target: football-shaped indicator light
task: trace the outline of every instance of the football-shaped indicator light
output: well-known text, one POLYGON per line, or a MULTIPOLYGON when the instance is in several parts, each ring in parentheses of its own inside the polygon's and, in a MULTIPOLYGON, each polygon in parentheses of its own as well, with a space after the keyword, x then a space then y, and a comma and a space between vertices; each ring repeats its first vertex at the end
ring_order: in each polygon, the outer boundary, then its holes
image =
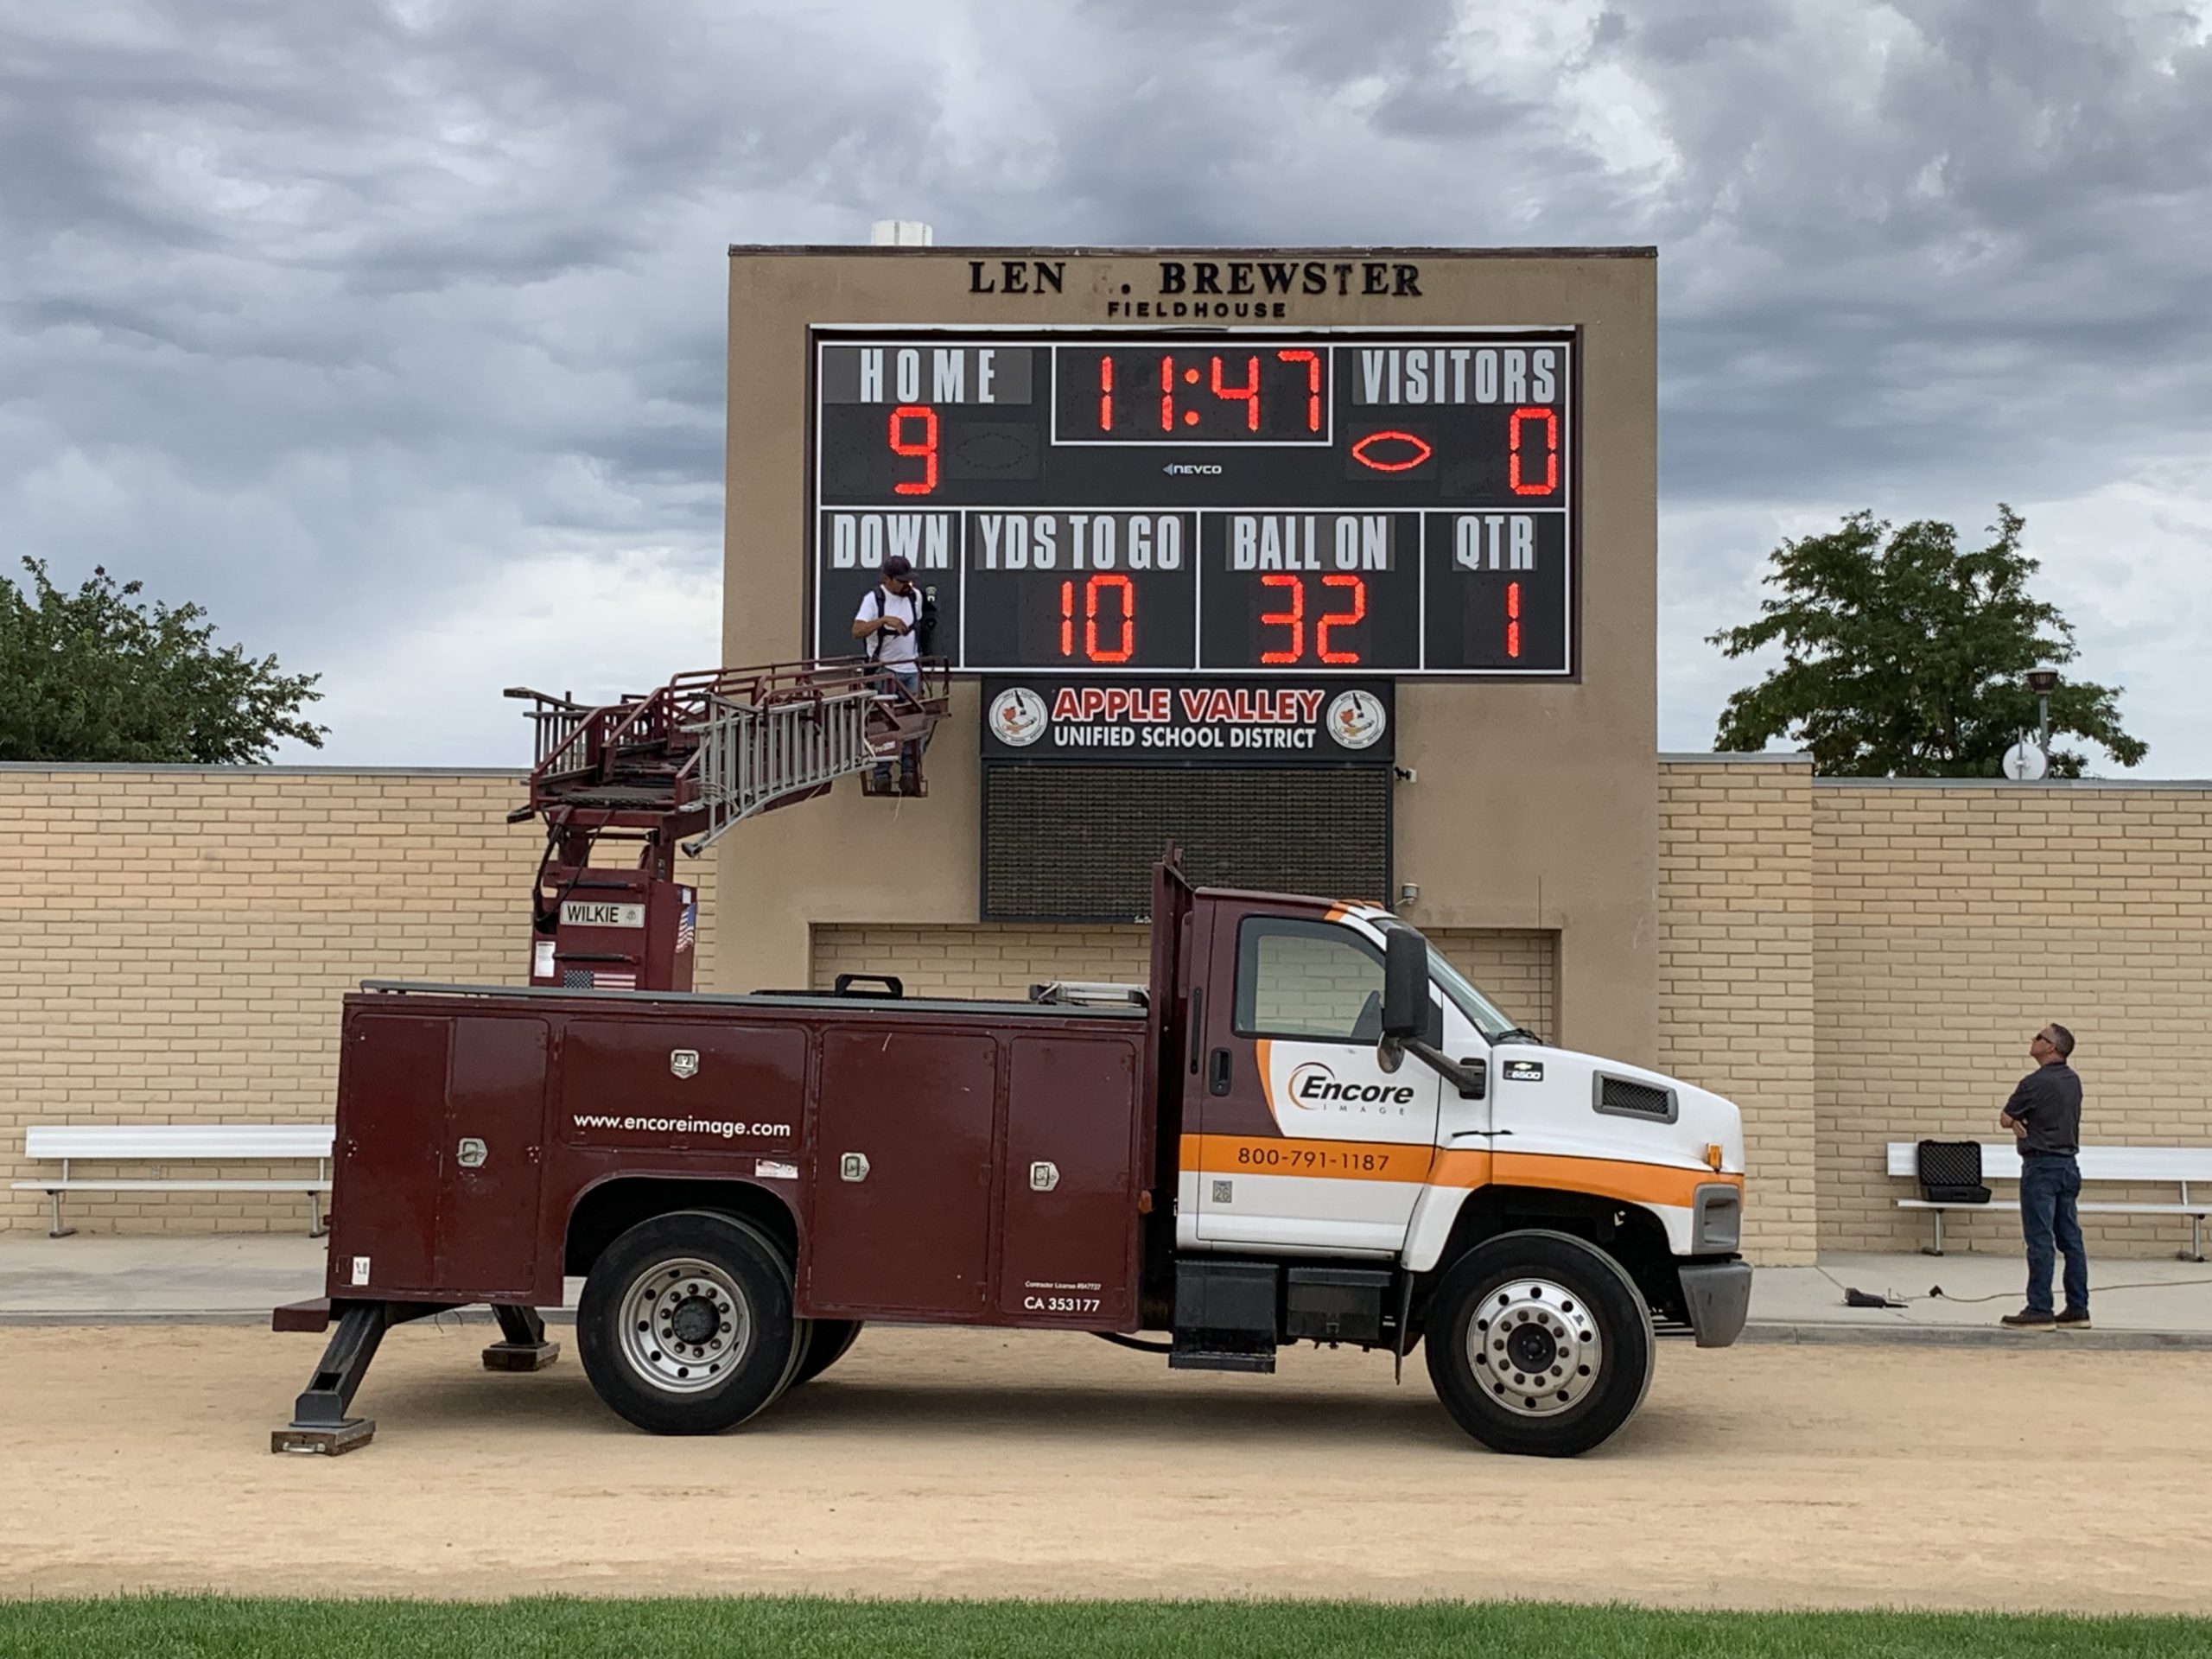
POLYGON ((1415 468, 1429 459, 1433 453, 1432 446, 1414 435, 1400 430, 1389 429, 1370 433, 1351 447, 1351 454, 1363 466, 1381 473, 1398 473, 1415 468))

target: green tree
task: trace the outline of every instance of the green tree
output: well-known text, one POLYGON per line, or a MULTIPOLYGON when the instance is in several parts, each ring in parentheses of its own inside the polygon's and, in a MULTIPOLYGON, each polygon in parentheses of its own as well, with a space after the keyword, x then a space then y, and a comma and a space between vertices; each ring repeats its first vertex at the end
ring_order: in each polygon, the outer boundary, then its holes
POLYGON ((301 717, 306 703, 321 699, 316 676, 284 676, 273 656, 253 659, 235 645, 217 647, 201 607, 143 603, 138 581, 119 585, 100 568, 72 594, 53 586, 43 561, 24 558, 30 581, 20 588, 0 577, 0 761, 238 763, 265 761, 278 740, 289 737, 319 748, 326 729, 301 717))
MULTIPOLYGON (((1708 637, 1732 659, 1779 643, 1783 664, 1727 699, 1714 741, 1721 751, 1757 751, 1782 737, 1810 752, 1821 775, 1999 777, 2005 750, 2037 728, 2037 701, 2022 675, 2040 662, 2060 665, 2075 658, 2073 630, 2056 608, 2028 593, 2039 563, 2019 550, 2024 519, 2003 503, 1988 546, 1961 551, 1953 525, 1922 519, 1897 529, 1865 511, 1847 516, 1839 530, 1782 543, 1764 581, 1780 593, 1762 601, 1759 619, 1708 637)), ((2061 734, 2089 739, 2126 767, 2142 760, 2147 746, 2122 730, 2117 709, 2120 689, 2063 677, 2050 699, 2051 776, 2081 777, 2086 757, 2056 744, 2061 734)))

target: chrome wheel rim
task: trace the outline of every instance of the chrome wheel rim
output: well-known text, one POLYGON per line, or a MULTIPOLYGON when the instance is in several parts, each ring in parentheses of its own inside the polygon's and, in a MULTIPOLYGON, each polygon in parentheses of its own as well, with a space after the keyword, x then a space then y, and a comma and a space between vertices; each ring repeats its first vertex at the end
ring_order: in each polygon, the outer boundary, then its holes
POLYGON ((719 1385, 742 1360, 751 1342, 753 1321, 746 1296, 726 1270, 699 1258, 683 1257, 658 1262, 633 1280, 623 1298, 620 1314, 621 1351, 632 1370, 654 1388, 677 1393, 698 1392, 719 1385))
POLYGON ((1568 1411, 1594 1391, 1604 1372, 1604 1344, 1595 1316, 1579 1294, 1549 1281, 1517 1278, 1491 1289, 1472 1313, 1465 1334, 1465 1350, 1478 1384, 1499 1407, 1517 1416, 1546 1417, 1568 1411))

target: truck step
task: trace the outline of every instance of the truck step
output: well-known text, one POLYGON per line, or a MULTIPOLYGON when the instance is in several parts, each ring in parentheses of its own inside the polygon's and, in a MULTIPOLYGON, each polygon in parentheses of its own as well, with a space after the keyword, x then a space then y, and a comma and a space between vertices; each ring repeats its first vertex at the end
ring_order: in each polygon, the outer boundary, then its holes
POLYGON ((1228 1352, 1176 1348, 1168 1356, 1169 1369, 1271 1374, 1276 1370, 1276 1355, 1272 1350, 1262 1352, 1228 1352))

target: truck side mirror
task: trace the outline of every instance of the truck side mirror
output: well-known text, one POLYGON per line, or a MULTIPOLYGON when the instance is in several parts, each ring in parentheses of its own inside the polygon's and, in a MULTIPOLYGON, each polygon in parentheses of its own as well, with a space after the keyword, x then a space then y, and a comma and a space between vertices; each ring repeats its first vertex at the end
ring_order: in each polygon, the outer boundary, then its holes
POLYGON ((1408 929, 1395 927, 1386 932, 1382 1027, 1385 1040, 1402 1041, 1425 1038, 1429 1026, 1430 1000, 1427 943, 1421 936, 1408 929))

